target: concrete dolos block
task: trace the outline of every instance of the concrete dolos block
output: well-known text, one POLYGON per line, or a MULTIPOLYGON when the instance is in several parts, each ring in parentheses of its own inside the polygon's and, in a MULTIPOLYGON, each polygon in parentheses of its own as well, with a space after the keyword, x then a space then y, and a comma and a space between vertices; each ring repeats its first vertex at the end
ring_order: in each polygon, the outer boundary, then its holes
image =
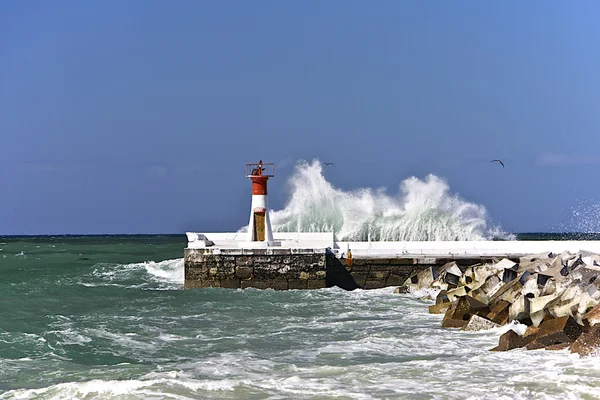
POLYGON ((572 353, 576 353, 582 356, 599 355, 600 353, 600 325, 593 325, 589 331, 581 334, 571 345, 569 349, 572 353))
POLYGON ((442 323, 442 327, 462 327, 466 326, 472 315, 476 314, 484 317, 490 311, 488 306, 469 296, 465 296, 459 298, 456 302, 452 303, 446 312, 442 323))
POLYGON ((404 284, 404 286, 408 287, 410 291, 416 291, 425 288, 431 287, 435 279, 432 267, 427 267, 416 271, 411 274, 404 284))
POLYGON ((468 331, 476 331, 487 330, 498 327, 499 325, 487 319, 477 315, 471 315, 471 317, 466 325, 461 329, 468 331))
POLYGON ((529 349, 544 347, 564 343, 571 343, 575 341, 582 332, 582 327, 570 316, 563 317, 547 320, 540 324, 538 333, 535 336, 535 345, 530 345, 529 349))
POLYGON ((441 289, 434 305, 429 307, 430 313, 445 313, 441 326, 475 330, 488 329, 517 320, 528 327, 523 332, 515 333, 512 329, 501 336, 496 351, 518 348, 555 350, 570 347, 571 351, 581 354, 596 354, 594 349, 600 345, 600 256, 588 252, 554 254, 549 252, 522 257, 519 263, 506 259, 481 260, 483 263, 459 268, 455 262, 447 263, 436 272, 427 267, 415 273, 406 281, 406 285, 415 288, 431 287, 441 289))
POLYGON ((583 315, 583 320, 584 324, 586 324, 590 326, 593 326, 599 323, 600 323, 600 305, 597 305, 583 315))

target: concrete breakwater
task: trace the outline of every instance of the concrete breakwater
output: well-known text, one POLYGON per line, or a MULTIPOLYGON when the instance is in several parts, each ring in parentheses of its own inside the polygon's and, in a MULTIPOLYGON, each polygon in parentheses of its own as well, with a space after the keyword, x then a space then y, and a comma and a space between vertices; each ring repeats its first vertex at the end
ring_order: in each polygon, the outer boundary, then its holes
POLYGON ((414 272, 397 291, 402 292, 431 288, 439 290, 435 304, 429 307, 430 313, 444 313, 442 327, 470 330, 481 330, 511 323, 513 328, 502 335, 493 351, 506 351, 516 348, 553 350, 568 348, 573 352, 583 355, 596 354, 600 346, 600 277, 600 255, 588 252, 564 252, 559 254, 545 252, 541 254, 524 256, 516 260, 503 259, 490 263, 476 264, 463 269, 452 261, 438 269, 426 268, 414 272))
POLYGON ((395 242, 337 242, 332 232, 314 233, 274 233, 273 246, 260 242, 248 242, 246 234, 241 232, 209 233, 188 232, 188 246, 184 251, 186 288, 213 287, 236 288, 308 289, 338 286, 344 289, 373 289, 400 285, 416 271, 429 268, 435 273, 446 264, 453 261, 459 266, 465 268, 471 265, 491 263, 502 258, 517 261, 527 253, 577 251, 584 249, 600 253, 600 241, 509 241, 395 242), (350 250, 352 260, 347 259, 350 250))
POLYGON ((482 256, 458 257, 438 257, 408 256, 400 257, 384 256, 378 257, 363 255, 357 259, 338 258, 333 251, 326 249, 277 248, 273 249, 221 249, 216 252, 212 249, 186 249, 184 255, 186 288, 216 287, 229 288, 251 288, 283 290, 294 289, 316 289, 337 286, 346 290, 363 289, 375 289, 401 285, 416 271, 427 270, 436 271, 451 260, 464 268, 475 263, 492 262, 493 258, 482 256))

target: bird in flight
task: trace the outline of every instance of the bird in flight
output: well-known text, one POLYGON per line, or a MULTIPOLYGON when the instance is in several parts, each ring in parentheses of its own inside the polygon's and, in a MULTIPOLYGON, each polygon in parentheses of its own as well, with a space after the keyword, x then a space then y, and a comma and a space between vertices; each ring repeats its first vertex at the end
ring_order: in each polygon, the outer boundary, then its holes
POLYGON ((501 164, 504 169, 505 167, 504 163, 500 160, 499 159, 495 159, 490 161, 491 162, 496 162, 500 164, 500 166, 501 164))
POLYGON ((333 162, 325 162, 324 165, 326 166, 335 165, 333 162))

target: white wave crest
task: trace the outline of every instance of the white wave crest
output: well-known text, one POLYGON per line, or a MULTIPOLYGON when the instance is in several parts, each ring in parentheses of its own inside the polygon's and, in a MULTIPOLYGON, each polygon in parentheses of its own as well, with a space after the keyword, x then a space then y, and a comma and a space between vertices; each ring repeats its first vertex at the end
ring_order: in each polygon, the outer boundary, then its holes
POLYGON ((159 262, 151 261, 140 262, 127 264, 98 264, 92 274, 96 278, 100 278, 100 283, 95 278, 93 282, 79 282, 86 286, 102 286, 111 285, 135 288, 142 288, 151 282, 157 282, 161 284, 166 284, 170 288, 172 284, 181 285, 184 283, 184 262, 183 258, 164 260, 159 262), (139 282, 140 272, 144 272, 150 276, 149 282, 139 282), (132 280, 138 282, 132 285, 132 280))
POLYGON ((196 398, 195 393, 200 390, 209 392, 218 391, 233 391, 238 386, 251 383, 245 380, 195 381, 179 377, 177 372, 173 371, 165 374, 162 378, 146 380, 103 380, 97 379, 84 382, 75 382, 61 383, 38 389, 17 389, 0 394, 0 400, 11 399, 50 398, 59 400, 82 399, 124 398, 139 399, 149 398, 160 399, 181 399, 196 398))
POLYGON ((312 163, 302 162, 297 165, 294 173, 289 181, 292 191, 289 201, 285 208, 271 213, 272 226, 275 231, 288 232, 317 232, 334 231, 338 240, 359 241, 418 241, 451 240, 489 240, 496 237, 511 239, 515 238, 496 227, 489 227, 489 219, 484 206, 468 202, 451 193, 448 184, 440 177, 429 175, 423 180, 411 176, 401 183, 399 195, 388 195, 385 189, 364 188, 353 191, 344 191, 336 188, 324 178, 321 163, 315 159, 312 163))
POLYGON ((161 280, 182 284, 184 283, 184 261, 183 257, 178 259, 172 259, 159 262, 149 261, 142 264, 146 271, 148 273, 161 280))

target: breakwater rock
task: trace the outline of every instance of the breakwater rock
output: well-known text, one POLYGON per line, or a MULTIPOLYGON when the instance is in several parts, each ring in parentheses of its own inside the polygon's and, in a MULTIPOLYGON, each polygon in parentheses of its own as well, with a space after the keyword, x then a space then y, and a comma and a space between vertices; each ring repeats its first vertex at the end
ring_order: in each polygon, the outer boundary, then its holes
POLYGON ((513 323, 510 329, 499 338, 499 343, 492 351, 505 351, 517 348, 551 350, 569 348, 572 352, 584 355, 600 354, 600 255, 586 252, 556 254, 549 252, 522 257, 517 262, 506 259, 494 260, 490 263, 473 265, 466 267, 450 262, 439 268, 429 267, 414 272, 397 292, 411 292, 428 288, 440 290, 433 305, 428 308, 430 313, 444 314, 442 327, 470 330, 482 330, 513 323))

